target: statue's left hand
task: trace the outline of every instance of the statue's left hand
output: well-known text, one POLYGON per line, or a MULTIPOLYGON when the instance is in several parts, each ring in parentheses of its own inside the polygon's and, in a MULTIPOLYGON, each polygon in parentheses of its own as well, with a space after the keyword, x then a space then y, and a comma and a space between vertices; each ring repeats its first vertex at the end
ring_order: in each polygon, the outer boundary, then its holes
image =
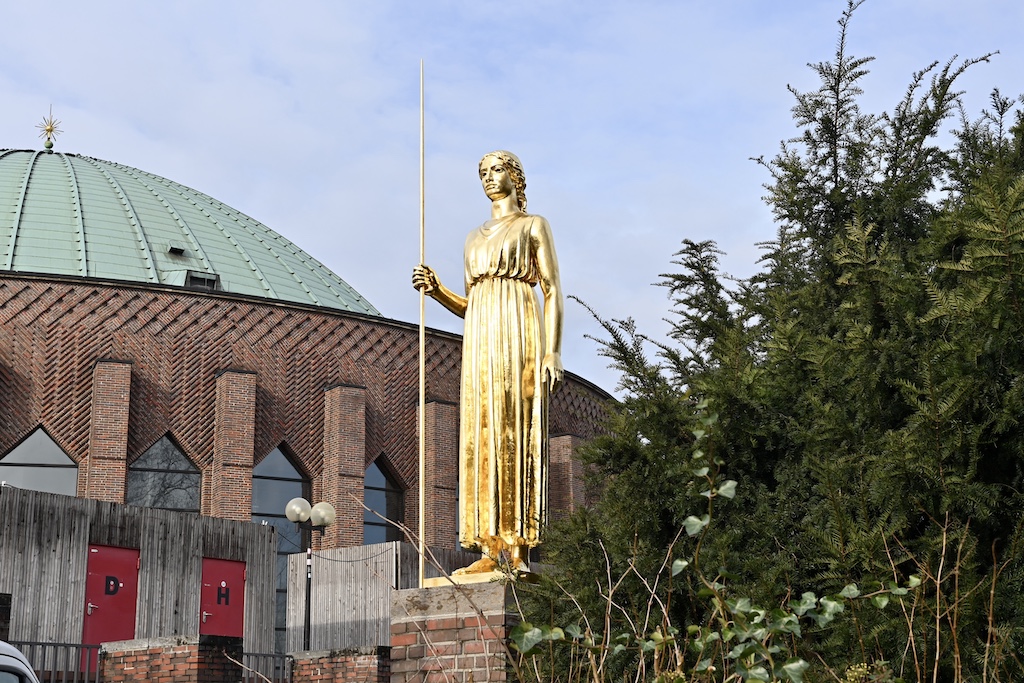
POLYGON ((564 370, 559 353, 549 353, 545 355, 542 364, 542 378, 548 389, 548 393, 553 393, 563 381, 564 377, 564 370))

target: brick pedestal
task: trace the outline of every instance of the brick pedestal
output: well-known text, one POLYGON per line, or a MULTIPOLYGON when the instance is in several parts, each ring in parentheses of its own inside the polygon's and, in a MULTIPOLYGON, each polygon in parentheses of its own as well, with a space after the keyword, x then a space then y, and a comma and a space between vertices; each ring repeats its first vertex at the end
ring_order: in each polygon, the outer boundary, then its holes
POLYGON ((388 647, 367 647, 335 651, 312 651, 291 653, 293 660, 291 682, 296 683, 305 683, 349 681, 364 683, 389 683, 390 677, 388 647))
POLYGON ((242 669, 227 657, 242 661, 242 639, 217 636, 177 636, 171 637, 123 641, 104 643, 100 650, 100 667, 104 683, 219 683, 242 681, 242 669))
POLYGON ((509 633, 518 620, 509 606, 507 590, 502 584, 492 583, 395 591, 392 598, 391 647, 391 683, 482 683, 486 681, 502 682, 512 678, 507 647, 509 633))

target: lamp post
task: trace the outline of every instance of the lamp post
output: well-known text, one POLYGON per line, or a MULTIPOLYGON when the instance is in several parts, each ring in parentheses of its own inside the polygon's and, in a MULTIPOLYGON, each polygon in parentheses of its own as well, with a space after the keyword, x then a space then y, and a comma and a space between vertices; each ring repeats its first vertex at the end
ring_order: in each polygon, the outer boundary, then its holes
MULTIPOLYGON (((306 499, 299 497, 291 499, 286 505, 285 512, 287 519, 295 523, 300 529, 312 532, 319 532, 322 536, 325 528, 333 523, 336 518, 336 511, 330 503, 320 502, 312 506, 306 499)), ((306 581, 303 650, 309 650, 311 634, 311 594, 312 572, 312 537, 306 552, 306 581)))

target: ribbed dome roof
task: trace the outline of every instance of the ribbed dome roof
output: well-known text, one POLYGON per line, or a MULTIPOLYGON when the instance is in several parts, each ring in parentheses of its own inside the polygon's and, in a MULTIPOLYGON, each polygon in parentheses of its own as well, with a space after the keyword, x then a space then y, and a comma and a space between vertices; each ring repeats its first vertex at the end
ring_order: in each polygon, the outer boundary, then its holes
POLYGON ((163 285, 178 285, 379 315, 375 308, 343 280, 291 242, 254 219, 198 191, 134 168, 81 155, 20 150, 0 150, 0 271, 91 277, 163 285))

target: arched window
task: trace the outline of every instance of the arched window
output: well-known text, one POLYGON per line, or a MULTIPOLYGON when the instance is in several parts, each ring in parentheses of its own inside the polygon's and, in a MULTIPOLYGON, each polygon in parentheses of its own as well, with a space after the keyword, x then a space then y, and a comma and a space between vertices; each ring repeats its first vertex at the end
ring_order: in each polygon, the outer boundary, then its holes
POLYGON ((308 534, 299 530, 295 524, 287 520, 284 509, 288 501, 296 497, 309 498, 309 482, 291 462, 279 446, 273 450, 253 469, 252 504, 252 518, 254 522, 265 523, 276 527, 278 536, 276 575, 277 605, 275 623, 275 648, 277 652, 285 652, 287 588, 287 555, 305 551, 309 544, 308 534))
POLYGON ((25 489, 75 496, 77 492, 77 465, 53 440, 42 427, 39 427, 4 456, 0 460, 0 480, 12 486, 25 489))
POLYGON ((168 434, 158 440, 128 467, 125 496, 126 504, 153 508, 198 513, 200 509, 200 491, 201 473, 171 439, 168 434))
POLYGON ((392 522, 402 522, 404 514, 403 492, 390 476, 374 461, 366 470, 364 484, 364 504, 369 509, 364 511, 364 544, 383 543, 383 542, 404 540, 404 534, 392 522))

